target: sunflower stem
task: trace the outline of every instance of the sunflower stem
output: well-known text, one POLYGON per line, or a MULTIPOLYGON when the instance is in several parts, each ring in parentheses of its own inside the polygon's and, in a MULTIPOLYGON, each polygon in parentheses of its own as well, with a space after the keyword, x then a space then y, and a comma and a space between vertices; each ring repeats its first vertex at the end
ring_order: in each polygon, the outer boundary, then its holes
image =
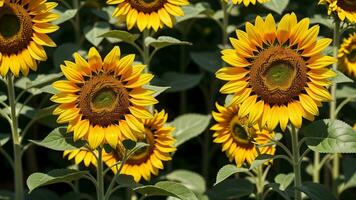
POLYGON ((22 155, 21 157, 22 152, 21 139, 20 135, 18 131, 18 121, 16 113, 16 102, 14 83, 14 79, 13 75, 9 73, 7 76, 7 85, 9 102, 11 114, 10 116, 11 118, 11 128, 13 144, 14 156, 14 167, 15 189, 15 200, 23 200, 24 198, 23 172, 22 163, 22 155))
MULTIPOLYGON (((340 40, 339 42, 340 36, 340 21, 339 19, 336 15, 334 18, 335 22, 334 27, 333 50, 333 56, 336 60, 336 61, 333 65, 333 70, 336 71, 338 66, 338 52, 339 46, 340 40)), ((337 181, 339 177, 340 166, 340 162, 338 154, 334 154, 333 163, 332 173, 333 185, 333 190, 337 197, 337 181)), ((334 83, 331 87, 331 92, 332 100, 330 103, 330 119, 334 120, 335 118, 336 120, 336 108, 337 104, 336 93, 337 85, 338 84, 334 83)))
POLYGON ((98 155, 97 159, 98 163, 97 174, 97 200, 104 200, 104 180, 103 167, 102 152, 102 148, 98 148, 98 155))
POLYGON ((75 31, 76 43, 78 45, 78 49, 79 48, 81 44, 81 40, 82 36, 81 38, 80 22, 80 18, 79 14, 80 4, 79 0, 73 0, 73 8, 77 10, 77 12, 75 18, 74 17, 73 27, 75 31))
POLYGON ((262 166, 259 166, 257 169, 256 185, 256 189, 257 191, 256 196, 256 200, 263 200, 264 198, 264 188, 265 182, 262 166))
POLYGON ((224 48, 225 48, 225 47, 228 43, 228 36, 227 29, 229 22, 229 18, 228 5, 224 0, 220 1, 222 2, 221 4, 223 12, 223 17, 222 26, 223 24, 222 33, 222 44, 224 48))
POLYGON ((301 165, 299 161, 300 159, 300 154, 298 146, 298 133, 295 127, 292 124, 291 131, 291 140, 292 146, 293 162, 294 178, 295 194, 294 199, 297 200, 301 200, 301 192, 299 189, 301 188, 302 184, 301 173, 301 169, 300 167, 301 165))
POLYGON ((149 66, 150 62, 150 55, 149 48, 145 43, 146 38, 150 37, 149 36, 149 30, 145 29, 143 32, 143 39, 142 43, 143 53, 143 64, 147 65, 146 66, 145 71, 146 73, 150 72, 149 66))

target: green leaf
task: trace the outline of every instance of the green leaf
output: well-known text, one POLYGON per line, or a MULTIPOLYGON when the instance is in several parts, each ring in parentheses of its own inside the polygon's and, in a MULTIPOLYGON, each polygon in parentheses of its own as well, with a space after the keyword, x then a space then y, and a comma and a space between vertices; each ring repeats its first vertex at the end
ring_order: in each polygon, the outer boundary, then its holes
POLYGON ((10 134, 0 134, 0 147, 5 145, 9 140, 10 138, 10 134))
POLYGON ((291 184, 294 179, 294 174, 292 173, 288 173, 290 174, 278 174, 274 179, 275 183, 279 184, 279 189, 283 191, 285 191, 290 184, 291 184))
POLYGON ((217 181, 213 184, 216 185, 223 181, 232 175, 238 173, 244 172, 248 172, 249 170, 250 169, 243 168, 239 168, 235 165, 230 164, 226 165, 219 170, 217 174, 216 180, 217 181))
POLYGON ((54 50, 53 61, 54 59, 54 64, 55 68, 59 69, 59 68, 62 63, 63 65, 65 60, 72 60, 72 55, 79 50, 79 46, 73 43, 64 43, 59 46, 54 50))
POLYGON ((337 75, 338 76, 331 78, 331 79, 334 84, 337 83, 349 83, 354 81, 348 77, 341 72, 337 70, 335 71, 337 75))
POLYGON ((53 12, 58 14, 60 17, 54 21, 53 20, 53 24, 58 25, 63 23, 71 19, 76 15, 78 10, 76 9, 69 9, 64 11, 64 12, 60 10, 56 9, 53 9, 53 12))
POLYGON ((311 200, 336 200, 336 198, 333 193, 332 193, 328 190, 323 185, 311 182, 304 182, 301 187, 302 188, 296 188, 306 194, 311 200))
POLYGON ((191 42, 181 41, 175 38, 167 36, 161 36, 156 39, 151 37, 147 37, 145 40, 145 45, 147 46, 151 46, 155 48, 156 49, 160 49, 168 46, 175 45, 191 45, 191 42))
POLYGON ((280 15, 281 15, 287 6, 289 2, 289 0, 271 0, 271 1, 261 4, 268 9, 273 11, 279 14, 280 15))
POLYGON ((48 174, 42 173, 34 173, 29 176, 27 180, 27 185, 30 191, 30 192, 35 189, 42 186, 59 183, 67 183, 75 180, 79 180, 80 178, 85 177, 83 176, 89 172, 85 171, 79 171, 71 169, 56 169, 46 173, 48 174))
POLYGON ((356 98, 356 88, 352 85, 342 85, 342 87, 337 89, 336 96, 338 98, 350 98, 348 97, 354 98, 352 97, 356 98))
POLYGON ((175 144, 177 147, 187 141, 201 134, 208 126, 210 122, 211 117, 210 115, 194 114, 185 114, 178 117, 168 125, 175 127, 175 132, 174 130, 173 135, 176 139, 176 143, 175 144))
POLYGON ((166 175, 166 178, 171 181, 176 181, 181 183, 189 189, 194 192, 199 194, 203 194, 206 190, 206 184, 204 178, 200 175, 194 172, 186 170, 176 170, 170 173, 171 174, 166 175))
POLYGON ((32 142, 36 144, 37 145, 48 148, 53 150, 60 151, 69 150, 73 150, 78 149, 84 145, 83 141, 74 142, 71 134, 68 134, 65 127, 60 127, 55 129, 45 137, 42 141, 38 141, 30 140, 32 142))
POLYGON ((182 8, 184 12, 184 16, 182 16, 176 17, 176 24, 177 24, 184 21, 196 18, 202 18, 206 16, 203 14, 206 9, 206 8, 203 4, 199 3, 195 4, 191 4, 187 6, 182 7, 182 8))
POLYGON ((191 52, 190 54, 193 61, 201 68, 209 72, 214 73, 221 67, 222 63, 221 56, 220 52, 215 51, 213 52, 191 52))
POLYGON ((182 184, 170 181, 163 181, 159 182, 154 185, 150 185, 139 187, 133 190, 145 196, 170 196, 178 198, 182 200, 198 200, 194 193, 182 184))
POLYGON ((338 120, 325 119, 323 120, 315 121, 303 129, 303 132, 305 136, 306 143, 311 150, 322 153, 356 153, 356 131, 352 129, 352 127, 347 124, 343 122, 338 120))
POLYGON ((37 95, 42 93, 41 88, 50 84, 62 77, 64 75, 61 73, 55 73, 51 74, 30 74, 29 76, 20 78, 17 82, 16 80, 15 86, 19 88, 24 89, 33 94, 33 95, 37 95))
POLYGON ((109 31, 101 35, 100 37, 112 38, 117 39, 124 42, 129 43, 133 43, 138 39, 140 35, 138 34, 132 34, 126 31, 118 30, 112 30, 114 31, 109 31))
POLYGON ((84 28, 85 38, 92 44, 97 47, 103 40, 105 38, 101 37, 98 37, 110 30, 110 24, 106 22, 97 22, 93 25, 95 26, 87 26, 84 28))
POLYGON ((332 18, 328 18, 322 15, 316 14, 318 15, 314 15, 310 20, 310 23, 313 24, 321 24, 331 29, 333 29, 333 22, 332 18))
POLYGON ((265 154, 260 154, 262 155, 258 155, 254 161, 252 163, 250 167, 250 170, 258 167, 273 159, 274 157, 273 155, 265 154))
POLYGON ((123 174, 116 175, 117 177, 116 176, 116 181, 120 187, 125 188, 129 188, 134 189, 140 187, 144 186, 143 185, 139 183, 135 182, 132 176, 123 174))
POLYGON ((185 74, 173 72, 169 72, 164 74, 163 73, 162 80, 168 85, 172 87, 168 89, 167 88, 167 92, 178 92, 187 90, 192 88, 198 85, 204 76, 201 74, 185 74))
POLYGON ((239 198, 250 195, 254 190, 254 186, 252 183, 245 179, 228 179, 216 185, 213 189, 208 192, 209 199, 216 200, 236 199, 239 198))
POLYGON ((151 90, 155 92, 155 93, 151 96, 156 97, 162 93, 170 88, 170 87, 155 86, 151 85, 146 85, 142 87, 145 89, 151 90))

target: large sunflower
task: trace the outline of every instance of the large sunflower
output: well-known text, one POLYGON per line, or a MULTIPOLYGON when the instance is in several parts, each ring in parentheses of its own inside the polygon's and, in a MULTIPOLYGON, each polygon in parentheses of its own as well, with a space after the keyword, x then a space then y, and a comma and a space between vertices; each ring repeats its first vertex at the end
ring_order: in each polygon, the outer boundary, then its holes
MULTIPOLYGON (((164 111, 158 112, 156 111, 153 118, 144 120, 144 124, 145 130, 138 136, 140 141, 147 143, 149 146, 135 152, 128 160, 122 169, 122 173, 133 176, 135 181, 139 182, 142 177, 146 180, 150 180, 152 174, 157 175, 159 170, 164 168, 162 161, 167 161, 171 160, 171 154, 176 151, 174 144, 175 140, 172 135, 173 127, 164 126, 167 120, 167 115, 164 111)), ((111 167, 115 174, 120 166, 114 166, 114 164, 123 159, 123 147, 120 145, 118 145, 117 151, 113 153, 108 154, 104 153, 103 158, 107 166, 111 167)))
POLYGON ((352 33, 348 38, 345 38, 339 50, 339 55, 338 53, 339 61, 339 67, 348 74, 355 77, 356 79, 356 33, 352 33))
POLYGON ((108 0, 107 3, 110 4, 118 4, 118 5, 113 14, 113 16, 118 17, 122 17, 126 18, 126 23, 129 30, 133 28, 136 24, 140 31, 152 28, 156 31, 161 27, 165 25, 169 27, 173 27, 174 16, 183 16, 184 13, 181 7, 189 4, 189 0, 108 0))
POLYGON ((218 112, 213 112, 213 117, 218 123, 211 127, 211 130, 215 131, 213 135, 215 143, 222 143, 222 151, 226 151, 225 152, 230 161, 235 160, 237 166, 240 167, 247 161, 248 164, 251 164, 259 154, 265 154, 274 155, 275 151, 275 145, 258 147, 258 145, 263 145, 269 143, 274 136, 274 132, 271 132, 266 129, 260 129, 257 124, 252 125, 248 123, 247 117, 240 118, 238 115, 239 108, 236 104, 228 107, 224 107, 217 104, 216 105, 218 112))
POLYGON ((250 122, 260 121, 262 127, 266 124, 271 131, 279 124, 284 131, 289 121, 296 127, 301 127, 303 117, 310 120, 314 120, 314 116, 319 114, 318 108, 322 102, 331 100, 331 96, 326 88, 331 84, 329 78, 336 76, 334 72, 327 67, 334 63, 335 59, 329 56, 323 56, 321 52, 332 42, 328 38, 317 40, 319 29, 317 25, 309 28, 309 19, 305 18, 298 23, 296 16, 293 12, 284 16, 277 28, 272 14, 268 15, 265 21, 259 16, 256 19, 255 25, 246 22, 246 32, 239 30, 236 31, 238 39, 230 38, 232 44, 235 49, 222 50, 222 59, 231 66, 220 69, 216 74, 217 78, 228 81, 220 90, 223 94, 235 94, 231 102, 241 104, 238 115, 242 117, 248 116, 250 122))
POLYGON ((144 131, 144 125, 137 119, 145 119, 153 116, 145 107, 157 103, 156 99, 152 97, 153 91, 144 89, 143 86, 153 78, 153 74, 146 74, 142 73, 145 67, 144 65, 133 65, 135 55, 130 55, 120 58, 120 51, 119 47, 114 47, 112 51, 103 60, 95 48, 90 49, 88 62, 77 53, 74 53, 75 63, 67 61, 60 67, 67 80, 61 80, 54 83, 53 87, 61 92, 50 98, 53 102, 61 104, 54 110, 54 114, 59 116, 57 120, 58 123, 69 123, 68 132, 74 132, 73 136, 74 140, 83 139, 88 141, 90 147, 94 149, 103 143, 107 143, 116 148, 120 134, 135 141, 135 133, 144 131))
MULTIPOLYGON (((233 4, 242 4, 242 3, 246 6, 248 6, 250 3, 254 5, 257 3, 264 3, 269 1, 271 0, 231 0, 233 4)), ((228 0, 226 0, 224 1, 228 2, 228 0)))
POLYGON ((346 17, 350 22, 356 22, 356 1, 354 0, 319 0, 319 4, 323 4, 327 5, 328 9, 328 13, 329 15, 333 13, 337 14, 340 20, 344 21, 346 17))
POLYGON ((60 17, 50 11, 57 6, 57 3, 51 2, 47 2, 47 0, 0 0, 0 72, 2 76, 6 76, 9 70, 17 77, 21 71, 23 75, 27 75, 30 69, 37 71, 37 61, 45 61, 47 56, 43 46, 55 47, 56 45, 46 34, 56 31, 59 27, 50 23, 52 21, 60 17))

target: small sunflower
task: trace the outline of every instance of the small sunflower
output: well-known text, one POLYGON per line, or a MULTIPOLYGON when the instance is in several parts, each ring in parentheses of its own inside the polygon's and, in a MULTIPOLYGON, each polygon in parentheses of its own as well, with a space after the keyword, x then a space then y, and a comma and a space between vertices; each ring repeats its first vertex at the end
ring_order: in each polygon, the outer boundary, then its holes
MULTIPOLYGON (((172 135, 174 128, 168 126, 164 126, 167 120, 167 115, 164 111, 158 112, 156 111, 153 118, 144 120, 144 124, 145 130, 138 137, 138 141, 144 142, 150 145, 137 151, 131 156, 125 164, 122 169, 122 173, 133 176, 135 181, 139 182, 143 178, 146 180, 150 180, 151 174, 158 175, 158 170, 164 168, 162 161, 168 161, 172 159, 171 154, 176 151, 174 144, 175 140, 172 135)), ((123 158, 123 149, 122 145, 119 145, 116 152, 108 154, 104 153, 103 159, 107 166, 110 166, 115 174, 120 166, 112 166, 123 158)))
POLYGON ((211 130, 215 131, 213 135, 215 143, 219 143, 222 144, 222 152, 224 150, 231 163, 234 159, 237 166, 240 167, 246 162, 250 165, 255 159, 259 154, 265 154, 274 155, 276 149, 274 145, 270 146, 257 147, 257 145, 263 145, 269 143, 274 136, 274 132, 271 132, 266 129, 260 129, 258 125, 249 125, 247 117, 240 118, 238 115, 239 108, 238 105, 234 105, 227 107, 219 106, 221 105, 217 104, 216 105, 218 112, 213 112, 213 117, 218 123, 211 127, 211 130))
POLYGON ((107 4, 113 5, 118 4, 118 5, 113 14, 113 16, 118 18, 122 17, 126 18, 126 23, 129 30, 133 28, 137 23, 137 26, 141 32, 145 29, 153 28, 156 32, 160 28, 161 28, 165 25, 171 28, 173 27, 174 16, 183 16, 184 13, 181 7, 189 4, 189 0, 108 0, 107 4))
MULTIPOLYGON (((271 0, 231 0, 232 3, 236 5, 237 4, 242 4, 242 3, 246 6, 247 6, 251 3, 253 5, 255 5, 257 3, 264 3, 269 1, 271 0)), ((227 2, 229 2, 229 0, 224 0, 227 2)))
POLYGON ((110 144, 112 147, 116 147, 120 136, 122 135, 135 141, 135 133, 144 131, 144 126, 138 119, 152 118, 152 114, 145 108, 158 102, 152 95, 153 91, 144 89, 143 86, 153 78, 153 74, 142 73, 145 67, 143 64, 133 65, 135 55, 130 55, 120 58, 120 47, 114 47, 112 51, 103 60, 95 48, 90 49, 88 62, 77 53, 74 54, 75 62, 65 61, 65 65, 61 65, 61 69, 67 80, 61 80, 54 83, 53 87, 61 92, 50 98, 54 102, 60 104, 53 113, 58 116, 57 123, 69 123, 68 128, 68 132, 74 132, 73 136, 74 140, 83 139, 88 141, 90 147, 94 149, 100 145, 106 143, 110 144))
POLYGON ((356 77, 356 33, 352 33, 348 38, 345 38, 339 50, 339 54, 338 55, 340 63, 339 67, 348 74, 352 76, 356 77))
POLYGON ((309 28, 309 19, 305 18, 298 23, 296 16, 293 12, 284 16, 277 27, 272 14, 268 15, 265 21, 259 16, 256 19, 255 25, 246 22, 246 32, 239 30, 236 31, 238 39, 230 38, 230 40, 234 49, 222 50, 222 59, 233 67, 225 67, 219 70, 216 74, 217 78, 228 82, 221 88, 220 92, 226 94, 235 94, 231 102, 241 104, 238 115, 242 117, 248 116, 250 122, 260 121, 261 128, 266 125, 271 131, 279 124, 284 131, 289 121, 296 127, 301 127, 303 117, 309 120, 313 121, 315 116, 319 114, 318 107, 322 106, 321 102, 331 101, 331 96, 326 88, 331 84, 329 78, 336 76, 334 72, 327 67, 334 63, 335 59, 329 56, 323 56, 321 52, 331 43, 331 39, 326 38, 317 40, 319 29, 317 25, 309 28))
POLYGON ((45 61, 47 56, 43 46, 56 47, 56 44, 46 35, 49 33, 55 32, 59 27, 50 23, 52 21, 60 17, 50 11, 58 5, 54 2, 47 2, 47 0, 35 0, 31 1, 27 0, 0 0, 0 72, 2 76, 6 76, 9 70, 16 76, 19 76, 20 70, 23 75, 28 75, 30 68, 36 72, 38 61, 45 61))
POLYGON ((349 20, 349 21, 353 23, 356 22, 356 1, 354 0, 319 0, 319 4, 323 4, 327 5, 328 9, 328 14, 334 13, 338 15, 339 19, 343 21, 345 20, 345 18, 349 20))
POLYGON ((86 149, 78 149, 76 150, 68 150, 64 151, 63 155, 64 157, 68 156, 68 160, 72 160, 73 159, 75 160, 75 164, 78 165, 82 162, 83 162, 86 167, 89 167, 90 164, 97 166, 97 161, 96 157, 97 155, 97 151, 95 151, 93 152, 86 149))

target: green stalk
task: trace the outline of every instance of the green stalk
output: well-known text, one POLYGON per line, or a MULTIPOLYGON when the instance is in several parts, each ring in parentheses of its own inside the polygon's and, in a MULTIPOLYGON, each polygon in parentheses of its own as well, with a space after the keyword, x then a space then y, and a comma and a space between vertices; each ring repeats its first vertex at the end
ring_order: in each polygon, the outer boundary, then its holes
POLYGON ((262 166, 259 166, 257 169, 256 186, 257 193, 256 196, 256 200, 263 200, 264 198, 264 180, 265 182, 263 175, 263 171, 262 166))
POLYGON ((24 198, 23 172, 22 163, 22 153, 21 138, 19 133, 18 132, 18 121, 16 113, 16 102, 14 83, 14 79, 13 75, 9 73, 7 76, 7 85, 9 102, 11 113, 11 128, 13 144, 14 156, 14 167, 15 189, 15 200, 23 200, 24 198))
POLYGON ((102 150, 99 146, 98 151, 98 161, 97 178, 97 200, 104 200, 105 197, 104 192, 104 182, 103 165, 102 154, 102 150))
POLYGON ((320 168, 321 170, 320 161, 320 153, 316 152, 314 152, 314 157, 313 172, 313 182, 315 183, 319 183, 320 181, 320 168))
MULTIPOLYGON (((301 173, 300 162, 299 163, 300 158, 300 154, 298 146, 298 133, 295 127, 292 124, 291 131, 291 141, 292 145, 293 163, 293 168, 295 177, 294 180, 294 184, 295 188, 300 188, 302 185, 301 173)), ((301 200, 301 191, 300 191, 297 189, 295 189, 295 195, 294 199, 297 200, 301 200)))
MULTIPOLYGON (((335 15, 334 20, 335 20, 333 44, 333 56, 337 61, 333 65, 333 70, 336 71, 338 66, 338 52, 340 40, 340 22, 339 18, 335 15)), ((334 154, 333 163, 332 173, 333 183, 333 190, 336 195, 337 195, 337 181, 339 177, 340 165, 339 155, 338 154, 334 154)), ((332 100, 330 103, 330 119, 334 120, 337 116, 335 114, 337 104, 336 93, 337 85, 335 82, 331 87, 331 92, 332 100)))
POLYGON ((149 47, 145 45, 145 41, 148 36, 149 38, 149 30, 145 29, 143 32, 143 39, 142 43, 143 53, 143 64, 145 64, 146 65, 145 72, 150 72, 149 66, 150 64, 150 56, 149 47))

